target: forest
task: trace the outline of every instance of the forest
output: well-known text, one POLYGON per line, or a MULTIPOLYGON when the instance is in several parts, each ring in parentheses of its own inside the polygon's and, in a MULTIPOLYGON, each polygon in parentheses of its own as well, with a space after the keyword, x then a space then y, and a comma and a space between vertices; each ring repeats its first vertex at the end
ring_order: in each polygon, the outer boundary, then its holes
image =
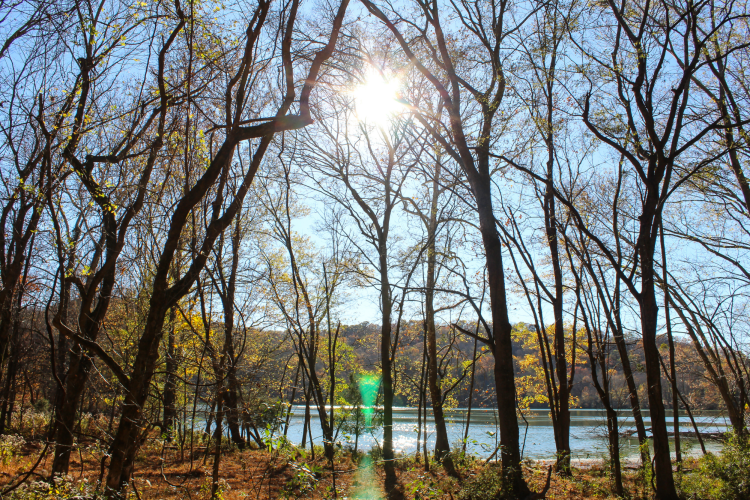
POLYGON ((749 498, 750 346, 750 185, 744 171, 750 160, 750 9, 740 0, 1 0, 0 16, 0 498, 462 498, 749 498), (469 424, 462 444, 450 441, 446 415, 457 408, 492 411, 499 443, 489 458, 466 453, 469 424), (608 454, 585 473, 571 450, 571 411, 599 409, 608 454), (525 459, 524 421, 531 410, 548 414, 555 454, 549 464, 525 459), (417 411, 416 453, 404 455, 394 444, 394 407, 417 411), (728 422, 721 453, 707 452, 695 414, 717 410, 728 422), (623 458, 630 425, 639 447, 636 467, 623 458), (288 437, 295 410, 304 412, 301 444, 288 437), (360 450, 359 434, 378 431, 377 448, 360 450), (699 438, 703 454, 690 452, 680 437, 699 438))

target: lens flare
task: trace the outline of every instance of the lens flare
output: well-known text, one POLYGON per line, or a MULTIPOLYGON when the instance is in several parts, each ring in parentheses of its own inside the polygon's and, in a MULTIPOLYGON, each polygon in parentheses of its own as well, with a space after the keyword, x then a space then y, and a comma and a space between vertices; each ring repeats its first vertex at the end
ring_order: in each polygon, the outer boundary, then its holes
POLYGON ((365 406, 364 411, 367 426, 371 426, 371 420, 373 409, 379 389, 380 383, 380 377, 375 375, 363 375, 360 379, 359 386, 363 404, 365 406))

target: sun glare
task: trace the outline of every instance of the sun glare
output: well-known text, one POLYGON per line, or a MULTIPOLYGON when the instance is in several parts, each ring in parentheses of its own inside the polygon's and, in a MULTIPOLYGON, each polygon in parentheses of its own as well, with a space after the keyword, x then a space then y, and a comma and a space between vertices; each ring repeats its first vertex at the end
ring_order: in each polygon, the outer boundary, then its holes
POLYGON ((402 111, 404 107, 398 97, 400 82, 396 79, 387 80, 380 74, 373 70, 368 76, 364 83, 356 87, 353 91, 356 112, 358 119, 364 122, 379 126, 386 126, 395 115, 402 111))

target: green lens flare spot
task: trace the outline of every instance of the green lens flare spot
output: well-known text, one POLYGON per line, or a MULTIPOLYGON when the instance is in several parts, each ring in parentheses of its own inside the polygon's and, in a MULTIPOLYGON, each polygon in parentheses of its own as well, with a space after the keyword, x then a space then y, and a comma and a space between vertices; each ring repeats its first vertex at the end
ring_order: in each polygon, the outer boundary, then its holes
POLYGON ((367 426, 371 425, 371 417, 379 389, 380 383, 380 376, 376 375, 362 375, 359 380, 359 386, 363 404, 365 407, 364 412, 367 426))

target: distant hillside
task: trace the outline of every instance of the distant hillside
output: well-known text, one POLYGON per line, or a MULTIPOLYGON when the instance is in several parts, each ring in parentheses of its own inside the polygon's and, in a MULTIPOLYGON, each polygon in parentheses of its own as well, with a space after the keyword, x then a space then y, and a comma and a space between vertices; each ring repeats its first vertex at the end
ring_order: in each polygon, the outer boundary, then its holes
MULTIPOLYGON (((520 401, 524 399, 529 408, 547 408, 546 387, 543 381, 540 355, 533 326, 518 324, 516 330, 528 329, 525 335, 514 337, 513 350, 520 401)), ((470 364, 475 341, 466 335, 455 333, 444 326, 439 331, 439 347, 446 387, 451 385, 467 371, 465 376, 450 393, 446 401, 454 406, 466 407, 469 403, 470 364)), ((419 393, 417 389, 420 378, 423 356, 421 323, 411 322, 401 325, 396 362, 397 394, 395 404, 402 406, 416 405, 419 393)), ((691 343, 676 338, 675 343, 678 389, 686 400, 696 409, 720 409, 723 404, 707 378, 704 368, 691 343)), ((341 338, 352 350, 361 369, 369 371, 380 369, 380 325, 364 322, 342 327, 341 338)), ((572 394, 577 408, 602 408, 592 380, 592 376, 585 344, 581 345, 582 338, 578 338, 579 348, 576 353, 572 394)), ((488 349, 482 350, 482 344, 478 343, 476 369, 474 375, 474 395, 472 404, 477 407, 492 407, 495 403, 493 361, 488 349)), ((630 362, 642 407, 648 408, 643 350, 638 338, 626 338, 630 362)), ((616 407, 629 407, 628 396, 620 358, 613 346, 608 366, 613 401, 616 407)), ((664 378, 663 383, 666 408, 670 408, 672 399, 668 380, 664 378)), ((659 336, 657 342, 667 363, 668 357, 666 336, 659 336)))

